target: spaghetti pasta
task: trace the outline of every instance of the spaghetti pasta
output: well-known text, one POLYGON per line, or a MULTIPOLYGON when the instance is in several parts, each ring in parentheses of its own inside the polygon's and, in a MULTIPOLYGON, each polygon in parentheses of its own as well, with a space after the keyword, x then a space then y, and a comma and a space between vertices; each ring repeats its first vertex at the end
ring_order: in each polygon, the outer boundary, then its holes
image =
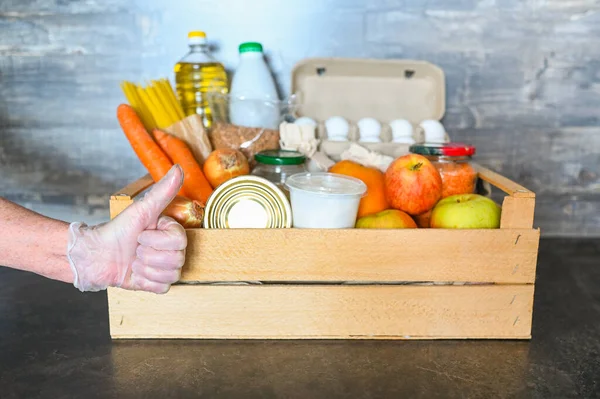
POLYGON ((127 81, 123 81, 120 86, 128 102, 138 114, 147 130, 151 130, 157 128, 164 129, 183 119, 185 116, 182 108, 176 97, 170 82, 166 79, 160 79, 158 80, 153 80, 145 86, 135 84, 127 81))

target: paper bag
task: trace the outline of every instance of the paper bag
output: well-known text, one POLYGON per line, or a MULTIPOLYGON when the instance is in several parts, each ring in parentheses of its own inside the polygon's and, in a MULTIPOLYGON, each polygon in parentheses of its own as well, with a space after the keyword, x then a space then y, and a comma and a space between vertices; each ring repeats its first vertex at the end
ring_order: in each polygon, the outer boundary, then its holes
POLYGON ((184 141, 189 147, 199 164, 202 165, 213 149, 200 115, 194 114, 196 115, 191 115, 176 123, 164 129, 168 133, 184 141))

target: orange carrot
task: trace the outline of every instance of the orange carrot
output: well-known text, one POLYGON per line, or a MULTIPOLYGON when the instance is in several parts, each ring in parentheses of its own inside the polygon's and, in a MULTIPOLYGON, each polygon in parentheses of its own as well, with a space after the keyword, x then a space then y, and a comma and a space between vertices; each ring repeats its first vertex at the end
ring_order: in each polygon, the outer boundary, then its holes
MULTIPOLYGON (((130 105, 122 104, 117 107, 117 117, 122 129, 130 143, 134 151, 155 182, 159 180, 169 171, 173 164, 169 158, 154 141, 144 126, 134 109, 130 105)), ((186 192, 182 189, 178 195, 186 196, 186 192)))
POLYGON ((170 158, 175 163, 179 164, 182 168, 184 172, 184 181, 183 186, 190 199, 202 201, 205 204, 213 190, 200 167, 186 143, 182 140, 166 133, 158 129, 154 129, 153 134, 160 147, 170 158))

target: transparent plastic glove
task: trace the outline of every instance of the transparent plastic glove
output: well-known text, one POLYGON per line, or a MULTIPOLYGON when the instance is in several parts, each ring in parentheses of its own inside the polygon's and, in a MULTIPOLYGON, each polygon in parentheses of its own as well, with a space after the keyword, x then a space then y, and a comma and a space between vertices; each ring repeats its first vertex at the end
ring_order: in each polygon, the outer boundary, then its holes
POLYGON ((183 182, 183 171, 176 164, 140 201, 136 201, 110 222, 90 227, 81 223, 71 223, 67 255, 74 275, 74 286, 82 291, 100 291, 110 286, 133 290, 142 290, 157 293, 166 293, 172 284, 179 280, 182 266, 184 262, 187 239, 184 228, 174 220, 160 214, 178 192, 183 182))

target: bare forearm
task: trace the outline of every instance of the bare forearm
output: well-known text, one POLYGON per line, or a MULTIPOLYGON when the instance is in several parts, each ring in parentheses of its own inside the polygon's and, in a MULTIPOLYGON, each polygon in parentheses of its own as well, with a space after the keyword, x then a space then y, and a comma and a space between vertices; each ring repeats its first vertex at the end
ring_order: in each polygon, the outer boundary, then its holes
POLYGON ((48 218, 17 205, 0 197, 0 265, 33 272, 49 278, 71 283, 73 282, 73 275, 66 255, 69 225, 64 222, 48 218))

